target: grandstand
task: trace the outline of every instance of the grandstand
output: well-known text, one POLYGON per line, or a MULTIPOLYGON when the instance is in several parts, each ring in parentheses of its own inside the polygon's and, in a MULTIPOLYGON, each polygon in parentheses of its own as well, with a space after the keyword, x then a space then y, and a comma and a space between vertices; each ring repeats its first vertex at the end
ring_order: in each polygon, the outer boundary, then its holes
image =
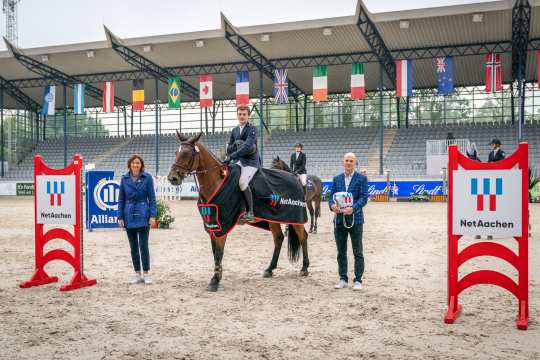
POLYGON ((236 28, 222 15, 222 28, 194 33, 165 35, 121 40, 106 29, 107 41, 20 50, 9 44, 9 51, 0 51, 0 111, 2 115, 2 156, 7 166, 2 170, 0 181, 31 180, 33 154, 41 154, 52 167, 64 166, 64 143, 67 142, 67 157, 80 152, 88 163, 94 163, 98 169, 114 169, 117 175, 124 171, 124 162, 131 153, 139 153, 145 158, 148 171, 158 175, 166 175, 178 145, 174 131, 179 128, 186 133, 204 132, 203 142, 216 152, 225 145, 231 127, 235 125, 235 71, 249 70, 253 121, 261 131, 259 135, 265 167, 278 155, 288 161, 294 143, 303 142, 308 158, 308 171, 328 180, 341 169, 341 157, 345 151, 358 153, 361 168, 365 168, 372 179, 383 175, 384 170, 389 170, 394 178, 426 178, 426 140, 442 140, 450 130, 455 137, 476 142, 481 159, 486 159, 490 139, 500 138, 507 153, 511 153, 522 139, 530 142, 531 166, 538 166, 540 158, 540 96, 535 65, 540 47, 540 1, 501 1, 373 14, 359 1, 355 13, 345 17, 236 28), (438 96, 435 58, 451 56, 455 59, 454 92, 451 96, 438 96), (406 98, 396 98, 394 62, 398 59, 410 59, 413 63, 413 94, 406 98), (484 90, 486 54, 501 54, 503 89, 488 95, 484 90), (56 103, 56 115, 45 117, 40 114, 43 86, 57 84, 57 93, 66 87, 66 103, 56 103), (313 101, 311 67, 328 65, 328 102, 313 101), (351 63, 365 63, 366 100, 350 100, 351 63), (289 102, 279 105, 273 97, 272 70, 285 67, 289 73, 289 102), (202 108, 198 102, 198 75, 212 74, 214 81, 214 102, 211 108, 202 108), (169 109, 167 105, 167 77, 178 74, 184 83, 181 109, 169 109), (72 86, 80 81, 95 88, 87 94, 86 114, 74 115, 72 107, 72 86), (116 81, 116 107, 113 113, 104 113, 100 106, 102 81, 116 81), (145 78, 146 105, 143 112, 134 112, 130 104, 132 80, 145 78))
MULTIPOLYGON (((316 129, 304 132, 296 132, 291 130, 275 131, 265 139, 264 148, 267 155, 264 161, 264 166, 269 167, 273 156, 279 156, 288 162, 294 142, 303 142, 308 158, 308 171, 325 179, 329 179, 341 170, 341 159, 345 151, 353 151, 359 156, 359 168, 368 169, 369 177, 377 177, 376 169, 369 169, 370 156, 378 146, 378 129, 370 127, 343 129, 338 128, 316 129)), ((385 128, 385 140, 389 138, 386 133, 392 133, 393 138, 384 157, 385 169, 389 170, 394 178, 426 178, 426 140, 444 140, 448 132, 452 132, 456 138, 467 139, 476 143, 481 160, 486 160, 489 149, 488 144, 493 137, 498 138, 502 141, 504 150, 509 154, 515 150, 517 143, 516 129, 510 125, 500 124, 487 124, 473 125, 465 125, 412 127, 397 129, 385 128)), ((140 153, 145 160, 147 168, 151 171, 155 168, 155 134, 129 137, 91 137, 73 138, 68 141, 68 153, 80 152, 88 163, 94 163, 98 169, 112 169, 118 177, 125 171, 125 160, 133 153, 140 153)), ((51 166, 61 167, 63 163, 63 139, 53 139, 42 142, 14 169, 6 173, 6 180, 31 180, 33 172, 33 154, 40 154, 50 161, 51 166)), ((160 161, 162 165, 158 175, 166 175, 170 166, 174 160, 174 155, 179 144, 175 134, 160 135, 160 161)), ((530 148, 530 162, 533 167, 540 163, 540 124, 525 125, 525 131, 530 148)), ((229 132, 205 135, 201 140, 209 149, 218 154, 228 141, 229 132)))

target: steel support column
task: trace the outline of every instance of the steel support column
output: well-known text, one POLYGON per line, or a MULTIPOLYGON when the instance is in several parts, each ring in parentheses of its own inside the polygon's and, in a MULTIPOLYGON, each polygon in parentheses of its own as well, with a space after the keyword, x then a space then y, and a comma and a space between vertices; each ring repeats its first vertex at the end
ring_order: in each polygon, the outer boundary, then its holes
POLYGON ((396 97, 396 101, 397 117, 397 127, 399 130, 400 126, 400 97, 396 97))
POLYGON ((298 98, 295 98, 295 122, 296 126, 295 127, 295 131, 298 132, 299 130, 299 119, 298 98))
POLYGON ((260 118, 259 125, 259 144, 261 163, 265 164, 264 163, 264 135, 263 131, 264 121, 264 110, 263 106, 264 100, 264 74, 261 68, 259 71, 259 120, 260 118))
POLYGON ((406 100, 406 104, 405 121, 405 127, 408 128, 409 126, 409 121, 410 103, 410 97, 407 97, 406 100))
POLYGON ((524 136, 525 114, 525 81, 521 80, 519 86, 519 99, 520 103, 519 112, 519 116, 518 137, 518 143, 524 140, 524 136))
POLYGON ((66 83, 63 83, 63 98, 64 102, 63 115, 63 129, 64 135, 63 133, 64 151, 64 167, 67 167, 68 156, 67 155, 68 149, 67 128, 67 87, 66 83))
POLYGON ((304 100, 303 104, 304 114, 303 131, 305 132, 307 129, 307 121, 308 117, 307 108, 307 95, 304 95, 304 100))
POLYGON ((159 82, 159 78, 156 76, 154 80, 155 82, 155 134, 156 138, 155 143, 155 159, 156 165, 155 172, 155 176, 158 176, 159 170, 159 135, 159 82))
POLYGON ((3 179, 4 175, 4 162, 5 158, 4 147, 4 83, 0 84, 0 175, 3 179))
POLYGON ((383 175, 383 160, 384 130, 383 106, 383 90, 384 72, 384 68, 383 63, 380 63, 379 68, 379 104, 380 108, 379 110, 380 124, 379 128, 380 134, 380 141, 379 152, 380 150, 379 159, 379 175, 383 175))
POLYGON ((510 85, 511 105, 511 124, 514 125, 515 123, 515 106, 514 89, 513 82, 511 82, 510 85))
MULTIPOLYGON (((123 108, 123 112, 124 128, 124 136, 127 137, 127 111, 125 105, 123 108)), ((120 136, 120 135, 121 134, 117 135, 120 136)))

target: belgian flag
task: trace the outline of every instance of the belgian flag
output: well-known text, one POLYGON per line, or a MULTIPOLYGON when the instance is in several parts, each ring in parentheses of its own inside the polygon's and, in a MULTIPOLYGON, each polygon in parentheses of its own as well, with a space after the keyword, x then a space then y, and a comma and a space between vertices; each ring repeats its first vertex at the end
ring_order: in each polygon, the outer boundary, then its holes
POLYGON ((144 79, 135 79, 137 80, 133 80, 133 84, 132 99, 133 103, 132 106, 134 111, 143 111, 144 109, 144 79))

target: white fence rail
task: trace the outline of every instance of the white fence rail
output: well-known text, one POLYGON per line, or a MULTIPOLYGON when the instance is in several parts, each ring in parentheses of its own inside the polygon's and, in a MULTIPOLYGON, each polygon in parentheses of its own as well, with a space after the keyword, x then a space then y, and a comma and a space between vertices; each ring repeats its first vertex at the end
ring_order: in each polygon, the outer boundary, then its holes
POLYGON ((179 200, 188 198, 191 199, 198 197, 198 193, 196 184, 191 182, 186 182, 179 186, 171 185, 166 176, 159 176, 154 178, 154 183, 156 195, 157 199, 166 200, 179 200))
POLYGON ((451 140, 426 140, 426 156, 435 155, 447 155, 448 151, 448 146, 452 144, 457 144, 461 152, 465 152, 469 146, 469 139, 455 139, 451 140))

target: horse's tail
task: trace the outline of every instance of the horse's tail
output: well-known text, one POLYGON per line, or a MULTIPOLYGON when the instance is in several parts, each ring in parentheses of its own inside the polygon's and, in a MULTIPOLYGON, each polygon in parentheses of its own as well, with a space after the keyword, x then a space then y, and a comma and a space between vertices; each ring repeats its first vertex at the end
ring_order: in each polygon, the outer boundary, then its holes
POLYGON ((287 225, 288 229, 288 255, 289 259, 292 263, 296 263, 297 262, 299 258, 300 242, 298 235, 292 225, 287 225))

